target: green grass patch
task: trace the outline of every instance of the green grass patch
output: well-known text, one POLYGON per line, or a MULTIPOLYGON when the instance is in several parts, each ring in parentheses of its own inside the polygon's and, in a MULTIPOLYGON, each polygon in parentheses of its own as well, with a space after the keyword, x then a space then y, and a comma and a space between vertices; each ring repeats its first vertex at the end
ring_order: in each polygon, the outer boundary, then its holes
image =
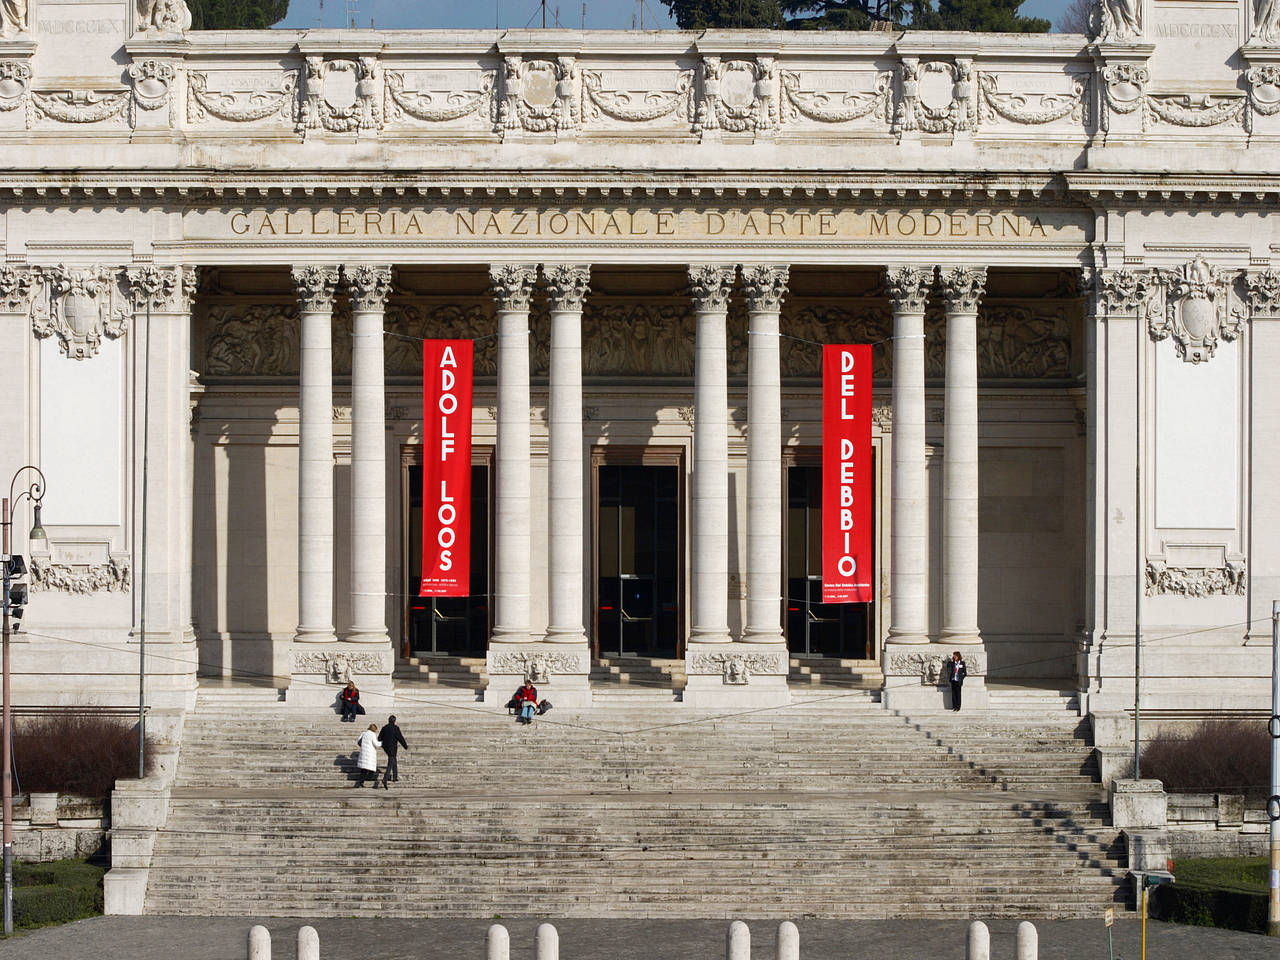
POLYGON ((28 929, 59 924, 101 915, 103 911, 103 868, 81 860, 64 860, 50 863, 34 864, 14 863, 14 927, 28 929))
POLYGON ((1150 895, 1149 912, 1153 918, 1184 924, 1266 933, 1268 918, 1268 860, 1264 857, 1248 858, 1212 858, 1175 861, 1175 884, 1156 888, 1150 895))

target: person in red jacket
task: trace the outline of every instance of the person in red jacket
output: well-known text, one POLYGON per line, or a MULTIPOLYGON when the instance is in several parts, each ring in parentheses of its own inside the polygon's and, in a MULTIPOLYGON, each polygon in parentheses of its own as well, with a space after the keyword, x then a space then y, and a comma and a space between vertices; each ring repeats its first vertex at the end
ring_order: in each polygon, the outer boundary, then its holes
POLYGON ((517 722, 528 724, 532 723, 533 716, 538 704, 538 696, 536 688, 530 681, 526 680, 524 684, 517 691, 514 698, 517 709, 517 722))
POLYGON ((339 695, 343 722, 354 722, 357 714, 363 712, 359 705, 359 692, 353 681, 349 681, 339 695))

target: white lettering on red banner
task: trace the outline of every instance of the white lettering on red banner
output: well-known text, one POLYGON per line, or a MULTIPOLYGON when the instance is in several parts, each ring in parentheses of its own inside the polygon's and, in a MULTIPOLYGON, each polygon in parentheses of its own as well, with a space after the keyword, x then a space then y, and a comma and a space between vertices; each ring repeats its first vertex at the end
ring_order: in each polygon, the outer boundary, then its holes
POLYGON ((467 596, 470 592, 470 505, 473 345, 471 340, 428 340, 424 342, 423 497, 423 552, 420 596, 467 596))
POLYGON ((870 602, 872 598, 872 455, 871 432, 872 388, 872 349, 870 345, 823 345, 823 361, 822 547, 823 559, 822 599, 824 603, 870 602))

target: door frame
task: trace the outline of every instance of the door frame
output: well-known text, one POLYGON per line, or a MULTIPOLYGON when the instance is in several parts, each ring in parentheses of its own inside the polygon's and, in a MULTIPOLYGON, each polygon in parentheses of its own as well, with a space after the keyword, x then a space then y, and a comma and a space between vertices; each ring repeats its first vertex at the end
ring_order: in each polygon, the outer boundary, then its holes
MULTIPOLYGON (((873 507, 872 511, 874 572, 875 594, 868 626, 872 658, 855 661, 862 664, 878 664, 882 648, 881 630, 885 609, 883 585, 887 583, 884 573, 883 527, 882 520, 883 509, 882 488, 880 481, 883 449, 878 437, 873 436, 873 507)), ((789 470, 793 467, 822 467, 822 449, 820 445, 785 446, 782 456, 784 503, 782 558, 784 601, 785 610, 786 588, 790 578, 788 559, 790 555, 790 531, 786 516, 786 494, 789 470)))
POLYGON ((599 466, 661 466, 677 468, 677 528, 679 539, 677 546, 678 567, 677 576, 677 601, 676 622, 680 625, 676 641, 676 659, 684 658, 687 627, 685 622, 686 606, 686 451, 684 446, 675 444, 643 445, 592 445, 590 458, 591 522, 591 580, 589 591, 591 602, 591 656, 596 659, 600 658, 599 609, 599 547, 600 524, 599 517, 599 466))
MULTIPOLYGON (((400 484, 401 520, 400 524, 401 594, 400 614, 401 618, 401 631, 398 658, 407 659, 413 656, 410 637, 411 603, 416 598, 412 595, 410 585, 410 522, 412 493, 409 480, 410 467, 423 465, 423 447, 421 443, 401 444, 400 459, 400 484)), ((493 468, 495 450, 493 446, 473 444, 471 450, 471 467, 482 466, 487 467, 488 488, 486 492, 487 516, 487 552, 486 587, 492 588, 494 564, 493 539, 494 535, 493 468)), ((493 621, 493 603, 489 602, 487 630, 492 637, 493 621)))

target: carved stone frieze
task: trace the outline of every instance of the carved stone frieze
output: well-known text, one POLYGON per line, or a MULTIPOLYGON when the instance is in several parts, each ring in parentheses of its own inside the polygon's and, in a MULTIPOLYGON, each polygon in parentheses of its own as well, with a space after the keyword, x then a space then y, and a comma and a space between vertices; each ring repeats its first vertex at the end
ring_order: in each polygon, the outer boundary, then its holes
POLYGON ((189 312, 196 286, 195 271, 193 267, 167 267, 145 266, 129 268, 126 272, 127 289, 135 310, 141 311, 150 306, 152 310, 183 313, 189 312))
POLYGON ((892 406, 888 404, 875 404, 872 409, 872 413, 873 425, 880 433, 885 434, 891 433, 893 428, 893 413, 892 406))
POLYGON ((213 91, 209 89, 209 76, 206 72, 192 71, 187 74, 187 120, 195 125, 207 122, 210 117, 231 123, 251 123, 274 117, 286 123, 297 123, 297 71, 288 71, 282 74, 272 90, 251 89, 245 90, 213 91))
POLYGON ((353 310, 363 312, 380 311, 384 309, 391 291, 391 267, 387 265, 358 264, 344 266, 342 272, 347 284, 353 310))
MULTIPOLYGON (((945 665, 950 659, 950 651, 941 649, 941 645, 922 645, 919 651, 903 651, 890 653, 885 664, 886 676, 918 677, 922 685, 938 684, 945 679, 945 665)), ((987 673, 985 652, 975 649, 966 651, 962 648, 961 652, 966 666, 966 673, 971 676, 983 676, 987 673)))
POLYGON ((44 295, 33 298, 31 313, 34 333, 40 338, 56 336, 63 353, 69 358, 81 360, 97 355, 103 338, 117 339, 128 329, 129 312, 120 295, 117 271, 103 266, 75 270, 58 266, 42 270, 44 295))
POLYGON ((1190 363, 1205 362, 1214 355, 1219 340, 1234 341, 1242 331, 1245 320, 1242 310, 1233 301, 1231 279, 1220 269, 1210 264, 1200 255, 1175 270, 1156 270, 1158 285, 1156 294, 1147 304, 1147 321, 1150 334, 1155 341, 1172 338, 1179 357, 1190 363))
POLYGON ((781 308, 782 300, 786 294, 790 268, 786 265, 752 264, 742 266, 743 291, 749 310, 753 312, 778 312, 781 308))
POLYGON ((891 129, 893 134, 899 137, 915 135, 919 129, 917 113, 919 106, 920 66, 918 58, 904 56, 897 67, 897 79, 899 96, 891 129))
POLYGON ((1224 97, 1205 94, 1179 94, 1175 95, 1148 95, 1145 100, 1145 109, 1156 119, 1175 126, 1197 128, 1211 127, 1239 121, 1246 114, 1246 98, 1237 96, 1224 97))
POLYGON ((399 120, 406 116, 428 123, 447 123, 474 116, 495 123, 497 110, 494 94, 495 74, 488 71, 482 75, 477 89, 439 93, 407 90, 405 76, 402 72, 388 70, 384 73, 387 99, 386 114, 389 121, 399 120))
POLYGON ((474 369, 477 376, 494 376, 497 369, 497 338, 490 336, 495 330, 494 306, 491 302, 466 305, 443 303, 423 308, 412 305, 398 304, 393 301, 387 309, 386 330, 414 339, 387 338, 385 349, 387 374, 405 376, 420 375, 422 367, 422 349, 416 338, 474 339, 474 369))
POLYGON ((54 120, 61 123, 82 124, 100 123, 115 118, 128 119, 128 109, 133 100, 132 91, 106 92, 91 90, 72 90, 51 92, 32 92, 27 99, 29 126, 42 119, 54 120))
POLYGON ((590 264, 550 264, 543 267, 551 309, 555 311, 574 311, 581 312, 589 288, 590 264))
POLYGON ((872 91, 836 93, 822 92, 802 93, 800 74, 794 71, 781 71, 780 86, 783 105, 780 114, 780 121, 796 121, 801 117, 824 124, 850 123, 873 115, 887 123, 891 120, 893 74, 886 72, 875 74, 872 91))
POLYGON ((173 101, 172 92, 176 71, 172 63, 151 59, 144 59, 130 65, 127 72, 133 83, 133 91, 135 107, 145 111, 154 111, 171 105, 173 101))
MULTIPOLYGON (((1280 114, 1280 64, 1263 64, 1250 68, 1245 75, 1247 85, 1247 102, 1244 118, 1246 132, 1253 134, 1257 116, 1270 117, 1280 114)), ((1280 10, 1280 2, 1268 1, 1274 3, 1273 9, 1280 10)))
POLYGON ((340 133, 350 132, 367 133, 381 129, 383 122, 383 106, 381 101, 380 66, 378 59, 372 56, 323 58, 319 56, 307 56, 302 73, 300 128, 303 133, 321 130, 340 133))
POLYGON ((722 311, 727 309, 736 274, 736 267, 708 264, 695 264, 689 266, 688 271, 691 296, 698 311, 722 311))
POLYGON ((1162 559, 1148 559, 1146 567, 1146 584, 1145 591, 1147 596, 1174 595, 1195 598, 1215 596, 1245 596, 1247 584, 1246 564, 1244 558, 1227 558, 1225 566, 1200 568, 1170 566, 1162 559))
POLYGON ((213 306, 207 313, 207 334, 205 344, 205 373, 214 376, 273 376, 296 375, 299 368, 299 329, 296 306, 247 305, 243 306, 213 306))
POLYGON ((347 652, 343 651, 329 652, 318 650, 295 649, 292 654, 293 674, 319 674, 324 676, 326 683, 343 685, 360 675, 390 675, 390 670, 386 654, 377 651, 347 652))
POLYGON ((687 665, 687 674, 692 675, 720 675, 726 685, 747 685, 753 675, 784 675, 789 671, 785 655, 776 653, 696 652, 690 655, 687 665))
POLYGON ((321 312, 331 310, 339 277, 338 267, 333 265, 308 264, 300 267, 293 267, 291 274, 303 312, 321 312))
POLYGON ((645 123, 669 117, 682 121, 691 121, 695 108, 692 99, 694 75, 692 70, 683 70, 678 74, 673 91, 660 90, 626 91, 604 91, 601 72, 587 70, 582 73, 584 115, 586 119, 598 119, 602 115, 625 123, 645 123))
POLYGON ((983 119, 994 120, 997 116, 1019 125, 1043 125, 1067 118, 1078 123, 1088 123, 1088 101, 1089 79, 1072 76, 1070 93, 1024 93, 1004 92, 1000 90, 1000 78, 997 74, 983 73, 978 76, 978 87, 981 106, 979 114, 983 119))
POLYGON ((865 307, 854 310, 839 306, 804 305, 785 313, 781 320, 781 330, 785 334, 780 345, 781 372, 784 378, 816 378, 821 376, 821 343, 873 343, 873 377, 888 380, 892 367, 892 319, 882 304, 869 304, 865 307))
POLYGON ((500 131, 552 132, 566 134, 576 130, 581 118, 580 71, 574 56, 525 59, 519 56, 506 56, 503 61, 502 92, 496 125, 500 131))
POLYGON ((0 64, 0 113, 14 111, 26 105, 31 87, 31 71, 28 63, 17 60, 2 60, 0 64))
MULTIPOLYGON (((1146 87, 1150 80, 1150 72, 1147 66, 1141 63, 1123 62, 1109 65, 1102 71, 1103 93, 1100 124, 1104 133, 1109 130, 1111 113, 1127 115, 1144 107, 1146 99, 1146 87)), ((1136 2, 1136 0, 1114 0, 1119 3, 1136 2)))
MULTIPOLYGON (((1247 273, 1244 279, 1252 316, 1273 317, 1280 315, 1280 271, 1266 269, 1247 273)), ((0 285, 0 293, 4 290, 0 285)))
POLYGON ((780 115, 779 78, 775 57, 761 56, 753 60, 739 59, 727 60, 714 56, 705 56, 702 61, 700 73, 701 91, 694 127, 696 133, 719 129, 733 133, 751 132, 758 135, 773 132, 778 125, 780 115))
POLYGON ((553 650, 539 650, 523 649, 507 650, 491 645, 488 669, 491 674, 514 674, 536 683, 545 683, 557 674, 583 674, 589 672, 586 658, 579 654, 553 650))
POLYGON ((537 278, 537 264, 502 263, 491 265, 489 273, 493 296, 497 302, 501 311, 529 311, 533 287, 537 278))
POLYGON ((99 564, 70 564, 54 562, 49 559, 32 556, 31 561, 31 587, 33 591, 53 591, 81 595, 86 595, 98 592, 129 592, 132 587, 130 562, 128 555, 112 555, 107 562, 99 564))

